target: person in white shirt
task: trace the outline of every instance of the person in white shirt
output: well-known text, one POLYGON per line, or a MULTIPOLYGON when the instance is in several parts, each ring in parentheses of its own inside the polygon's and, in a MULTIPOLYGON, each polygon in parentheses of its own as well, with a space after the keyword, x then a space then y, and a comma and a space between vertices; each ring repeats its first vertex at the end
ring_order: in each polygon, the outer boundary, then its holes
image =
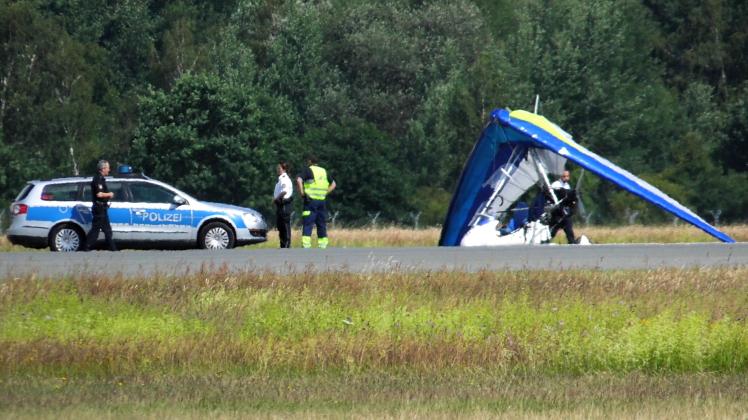
POLYGON ((276 207, 276 225, 279 232, 280 244, 280 248, 290 248, 291 240, 291 232, 290 223, 292 208, 292 201, 293 189, 292 182, 288 174, 289 166, 287 162, 281 161, 277 166, 278 180, 275 186, 273 200, 276 207))
POLYGON ((559 229, 563 229, 569 244, 576 243, 575 235, 573 230, 572 221, 573 209, 576 204, 576 194, 569 184, 570 174, 569 170, 564 170, 560 178, 551 184, 551 188, 558 199, 562 203, 558 210, 554 212, 554 216, 551 223, 551 237, 555 237, 559 229))
POLYGON ((560 178, 555 181, 551 184, 551 188, 554 190, 562 189, 569 190, 571 189, 570 185, 568 181, 570 180, 570 173, 568 170, 564 170, 560 178))

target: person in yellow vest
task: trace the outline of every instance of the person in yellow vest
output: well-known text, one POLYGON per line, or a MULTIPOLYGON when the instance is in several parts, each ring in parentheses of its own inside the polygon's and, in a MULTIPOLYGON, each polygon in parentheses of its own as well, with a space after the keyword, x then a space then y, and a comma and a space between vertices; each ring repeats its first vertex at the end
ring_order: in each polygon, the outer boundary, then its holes
POLYGON ((326 221, 327 217, 326 200, 327 195, 336 188, 336 182, 330 177, 325 169, 317 165, 317 158, 311 155, 307 160, 308 166, 297 176, 296 180, 298 189, 303 199, 303 209, 302 218, 303 222, 302 239, 302 244, 303 248, 311 248, 311 235, 315 224, 317 228, 318 247, 322 249, 326 248, 328 244, 326 221))

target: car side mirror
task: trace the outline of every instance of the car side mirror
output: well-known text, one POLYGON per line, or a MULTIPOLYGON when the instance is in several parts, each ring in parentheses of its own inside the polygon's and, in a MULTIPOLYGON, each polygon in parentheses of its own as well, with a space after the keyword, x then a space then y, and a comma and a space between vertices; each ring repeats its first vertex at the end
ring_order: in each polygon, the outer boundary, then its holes
POLYGON ((173 198, 173 203, 178 206, 179 206, 183 205, 187 203, 186 199, 178 195, 175 195, 173 198))

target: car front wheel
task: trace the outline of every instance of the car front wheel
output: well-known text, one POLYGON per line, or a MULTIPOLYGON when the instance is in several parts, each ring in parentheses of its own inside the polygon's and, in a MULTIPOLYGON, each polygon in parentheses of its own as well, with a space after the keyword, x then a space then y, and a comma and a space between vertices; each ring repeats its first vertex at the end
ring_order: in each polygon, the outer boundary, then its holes
POLYGON ((54 228, 50 234, 49 244, 51 251, 58 252, 72 252, 80 250, 84 246, 85 236, 77 229, 69 225, 59 225, 54 228))
POLYGON ((223 222, 211 222, 204 226, 200 231, 198 239, 200 248, 217 250, 220 249, 229 249, 234 247, 235 243, 235 237, 231 228, 223 222))

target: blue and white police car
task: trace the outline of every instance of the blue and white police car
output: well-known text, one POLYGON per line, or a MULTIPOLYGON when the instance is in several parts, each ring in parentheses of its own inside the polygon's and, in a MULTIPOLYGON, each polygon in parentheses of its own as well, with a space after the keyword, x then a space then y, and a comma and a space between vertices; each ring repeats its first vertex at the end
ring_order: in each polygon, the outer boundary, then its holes
MULTIPOLYGON (((196 247, 207 249, 228 249, 236 246, 266 241, 267 225, 261 214, 253 209, 224 204, 200 201, 169 185, 142 175, 133 174, 130 167, 125 165, 118 168, 118 173, 112 177, 107 177, 107 186, 114 195, 108 212, 115 242, 121 247, 177 248, 196 247)), ((38 248, 48 247, 53 251, 76 251, 85 246, 86 233, 90 230, 92 218, 91 177, 77 177, 28 182, 11 205, 11 224, 6 234, 11 243, 38 248)), ((98 240, 103 242, 103 233, 98 240)))

